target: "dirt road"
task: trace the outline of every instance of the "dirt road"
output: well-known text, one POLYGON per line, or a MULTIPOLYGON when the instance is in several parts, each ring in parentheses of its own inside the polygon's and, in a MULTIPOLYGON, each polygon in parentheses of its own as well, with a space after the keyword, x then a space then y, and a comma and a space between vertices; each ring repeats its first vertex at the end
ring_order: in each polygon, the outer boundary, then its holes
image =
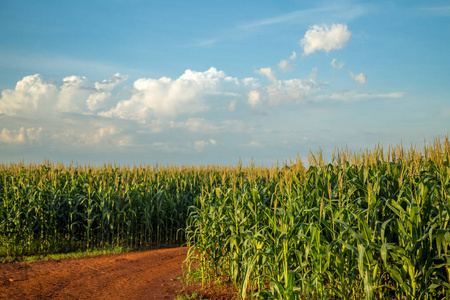
POLYGON ((0 299, 138 299, 174 299, 183 286, 179 279, 182 275, 181 265, 187 254, 187 248, 171 248, 137 252, 72 259, 41 261, 30 263, 12 263, 0 264, 0 299))

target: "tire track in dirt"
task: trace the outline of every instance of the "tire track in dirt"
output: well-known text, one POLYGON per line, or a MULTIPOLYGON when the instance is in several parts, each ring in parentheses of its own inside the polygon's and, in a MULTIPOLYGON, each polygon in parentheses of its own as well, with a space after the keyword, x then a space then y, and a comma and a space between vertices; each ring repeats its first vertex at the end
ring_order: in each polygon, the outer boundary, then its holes
POLYGON ((0 299, 133 299, 174 299, 178 291, 183 288, 183 283, 179 279, 182 275, 181 267, 188 250, 185 246, 184 248, 178 248, 162 249, 74 259, 40 261, 32 263, 10 263, 0 264, 0 299))

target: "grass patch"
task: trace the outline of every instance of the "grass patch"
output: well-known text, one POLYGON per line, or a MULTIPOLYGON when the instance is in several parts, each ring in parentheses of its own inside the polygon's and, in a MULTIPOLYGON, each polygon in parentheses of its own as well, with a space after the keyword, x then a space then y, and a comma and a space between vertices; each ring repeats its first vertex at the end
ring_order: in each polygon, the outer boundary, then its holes
POLYGON ((116 247, 116 248, 96 250, 86 251, 79 251, 67 253, 53 254, 47 254, 16 256, 8 256, 0 257, 0 263, 15 262, 33 262, 45 260, 49 260, 53 259, 56 260, 76 258, 95 256, 110 254, 116 254, 128 252, 132 251, 132 249, 121 247, 116 247))

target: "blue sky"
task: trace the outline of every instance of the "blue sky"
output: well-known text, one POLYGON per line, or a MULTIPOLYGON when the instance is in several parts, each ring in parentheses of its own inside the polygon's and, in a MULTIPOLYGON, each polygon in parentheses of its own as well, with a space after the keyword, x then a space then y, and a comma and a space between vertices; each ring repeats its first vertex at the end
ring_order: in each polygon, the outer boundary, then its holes
POLYGON ((52 161, 100 164, 110 162, 122 164, 236 164, 240 158, 247 164, 252 158, 258 164, 270 165, 300 155, 305 162, 310 149, 314 152, 321 148, 328 158, 334 148, 347 146, 354 150, 371 148, 379 142, 386 146, 399 143, 419 145, 448 134, 450 125, 450 55, 450 6, 446 1, 234 1, 39 1, 0 1, 0 162, 42 162, 45 158, 52 161))

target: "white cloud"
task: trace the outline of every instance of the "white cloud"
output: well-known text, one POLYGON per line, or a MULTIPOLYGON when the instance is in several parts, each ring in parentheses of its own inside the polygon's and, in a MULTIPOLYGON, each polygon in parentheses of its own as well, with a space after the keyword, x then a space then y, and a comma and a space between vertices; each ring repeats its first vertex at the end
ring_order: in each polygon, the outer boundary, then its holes
POLYGON ((208 133, 219 133, 230 132, 234 133, 241 132, 253 132, 255 124, 250 122, 246 122, 241 120, 226 120, 219 122, 214 123, 212 120, 208 120, 203 118, 190 118, 185 121, 176 122, 174 121, 164 123, 162 120, 160 123, 160 127, 185 130, 193 132, 208 133))
POLYGON ((288 59, 284 59, 279 62, 278 64, 279 68, 286 72, 289 71, 293 71, 295 67, 295 65, 290 63, 290 60, 295 60, 297 56, 296 52, 294 50, 291 56, 289 56, 289 61, 288 59))
POLYGON ((172 128, 176 128, 187 129, 188 131, 199 132, 211 131, 215 131, 219 128, 218 127, 213 125, 213 124, 203 118, 189 118, 187 121, 183 122, 170 122, 170 127, 172 128))
POLYGON ((319 98, 323 99, 328 98, 330 99, 347 102, 352 102, 356 101, 374 99, 387 98, 394 99, 403 97, 406 94, 403 92, 396 92, 384 94, 359 93, 354 91, 345 90, 341 90, 339 91, 334 93, 330 96, 323 96, 319 98))
POLYGON ((324 51, 328 53, 332 50, 336 50, 341 49, 347 45, 350 40, 351 36, 351 32, 348 30, 347 25, 341 24, 332 24, 330 29, 327 25, 320 26, 318 25, 313 25, 305 34, 304 38, 299 42, 304 51, 304 55, 308 55, 316 51, 324 51))
POLYGON ((342 69, 344 65, 344 63, 342 60, 339 64, 335 64, 337 63, 337 59, 335 58, 330 62, 332 63, 330 63, 333 68, 338 69, 342 69))
POLYGON ((150 118, 156 116, 173 116, 183 113, 191 114, 207 110, 209 106, 208 100, 215 97, 225 97, 235 96, 240 94, 241 84, 237 78, 226 76, 224 72, 211 67, 210 69, 204 72, 199 72, 186 70, 184 74, 175 80, 165 77, 159 79, 145 78, 139 79, 134 82, 135 94, 128 100, 120 101, 117 106, 109 111, 100 113, 100 115, 111 117, 117 117, 125 119, 130 119, 145 122, 150 118))
POLYGON ((258 91, 254 90, 253 90, 248 93, 248 104, 253 107, 255 107, 261 103, 261 95, 258 91))
POLYGON ((295 60, 297 56, 296 52, 294 50, 293 53, 289 58, 291 60, 295 60))
POLYGON ((59 111, 64 112, 81 113, 86 110, 86 102, 92 92, 92 91, 89 87, 88 81, 86 77, 74 76, 69 76, 63 79, 63 83, 60 89, 59 97, 57 107, 59 111))
POLYGON ((302 79, 278 80, 275 83, 265 88, 269 102, 269 104, 274 105, 284 102, 299 103, 303 101, 305 97, 312 93, 318 88, 318 84, 316 79, 318 70, 314 68, 307 79, 302 79))
POLYGON ((95 92, 89 95, 88 100, 87 98, 86 103, 90 111, 95 111, 103 108, 103 104, 105 100, 111 96, 111 91, 118 85, 124 81, 128 80, 128 76, 124 76, 116 73, 108 79, 101 82, 97 82, 94 84, 95 92))
MULTIPOLYGON (((243 153, 254 153, 264 141, 252 140, 252 137, 269 134, 279 139, 279 145, 284 140, 296 140, 282 134, 292 135, 297 133, 285 131, 284 125, 298 123, 299 117, 306 120, 316 109, 313 104, 305 106, 309 112, 298 115, 303 110, 300 106, 292 111, 294 105, 274 108, 269 106, 284 103, 303 103, 316 100, 339 101, 368 101, 372 99, 386 101, 403 97, 405 93, 381 93, 372 89, 373 94, 368 93, 365 86, 360 86, 360 91, 337 91, 340 87, 335 86, 325 95, 317 76, 317 69, 313 70, 309 77, 294 78, 287 80, 278 79, 272 68, 262 68, 256 72, 270 80, 261 77, 240 79, 227 76, 214 68, 204 72, 186 71, 180 78, 141 79, 136 81, 134 90, 130 87, 120 91, 118 86, 125 78, 116 73, 108 79, 90 83, 84 76, 70 76, 58 81, 46 81, 39 75, 26 76, 13 88, 0 93, 0 145, 5 159, 9 160, 3 150, 10 153, 8 157, 23 157, 28 161, 31 146, 35 157, 49 153, 55 158, 78 159, 85 155, 96 152, 99 160, 128 158, 132 161, 145 160, 171 162, 174 156, 167 152, 186 153, 177 157, 190 163, 209 157, 203 154, 210 150, 224 157, 237 157, 243 153), (111 114, 111 118, 98 117, 98 112, 108 113, 107 105, 115 109, 122 105, 130 108, 122 114, 111 114), (255 113, 250 109, 241 109, 240 105, 247 106, 243 101, 265 115, 255 113), (120 117, 135 120, 144 120, 144 124, 118 119, 120 117), (211 112, 193 115, 189 115, 211 107, 211 112), (246 152, 238 151, 242 143, 246 143, 246 152), (157 100, 163 102, 167 100, 174 113, 162 103, 157 100), (142 119, 134 118, 143 111, 142 119), (71 113, 58 115, 63 110, 71 113), (230 114, 227 110, 240 110, 230 114), (233 120, 225 120, 232 115, 233 120), (46 117, 50 111, 52 117, 46 117)), ((359 82, 367 80, 364 74, 351 74, 359 82)), ((330 65, 340 67, 340 61, 333 59, 330 65)), ((304 135, 315 133, 302 132, 297 141, 304 135)), ((449 116, 448 109, 443 109, 443 114, 449 116)), ((324 103, 319 108, 330 108, 324 103)), ((341 111, 333 112, 336 117, 341 111)), ((318 132, 324 128, 314 128, 318 132)))
POLYGON ((259 74, 266 76, 271 81, 271 85, 266 86, 259 90, 253 90, 248 93, 248 104, 253 107, 261 104, 263 99, 267 99, 269 104, 274 105, 285 102, 294 103, 299 103, 304 101, 305 97, 314 92, 318 89, 319 85, 316 80, 318 69, 314 68, 307 79, 300 79, 278 80, 271 68, 262 68, 256 71, 259 74))
POLYGON ((0 133, 0 143, 15 144, 22 144, 27 142, 34 143, 38 142, 40 140, 40 136, 43 128, 33 128, 35 127, 24 129, 26 128, 22 127, 17 130, 10 130, 4 127, 0 133))
POLYGON ((6 128, 3 128, 0 134, 0 142, 12 144, 17 144, 26 142, 25 141, 25 130, 23 127, 18 130, 14 130, 12 131, 6 128))
POLYGON ((289 71, 293 71, 295 67, 296 66, 292 64, 288 61, 290 60, 281 60, 278 64, 279 68, 286 72, 289 71))
POLYGON ((259 81, 256 78, 250 77, 242 79, 242 82, 244 86, 250 89, 256 89, 260 87, 259 81))
POLYGON ((267 68, 259 68, 261 69, 254 71, 258 74, 267 77, 267 78, 270 82, 275 83, 277 82, 277 79, 273 70, 269 67, 267 68))
POLYGON ((128 77, 116 73, 107 80, 90 84, 85 76, 71 76, 65 77, 59 87, 55 84, 45 82, 39 74, 27 76, 17 83, 14 90, 4 90, 0 99, 0 114, 5 114, 9 116, 19 115, 24 116, 32 115, 38 118, 47 117, 56 112, 84 113, 89 111, 93 111, 101 107, 103 102, 110 96, 113 88, 128 77))
POLYGON ((352 78, 360 84, 362 85, 366 83, 367 77, 365 74, 361 73, 357 75, 355 75, 351 72, 349 72, 352 78))
POLYGON ((86 101, 86 103, 90 111, 94 111, 97 110, 102 107, 102 103, 110 96, 110 93, 106 92, 99 92, 91 94, 90 94, 86 101))
POLYGON ((110 91, 112 90, 118 85, 129 78, 125 74, 125 76, 118 73, 116 73, 113 75, 108 79, 104 80, 101 82, 96 82, 94 86, 99 91, 110 91))
POLYGON ((101 108, 104 101, 111 96, 111 91, 119 84, 127 79, 127 76, 123 76, 118 73, 116 73, 108 79, 101 82, 95 82, 93 85, 89 83, 86 77, 74 76, 70 76, 63 79, 63 84, 60 89, 58 104, 58 110, 62 112, 81 113, 86 112, 88 108, 91 111, 95 111, 101 108))
POLYGON ((9 116, 13 116, 17 115, 22 116, 26 116, 31 115, 38 116, 42 113, 50 114, 54 109, 58 93, 57 87, 55 85, 44 82, 39 74, 27 76, 17 83, 14 90, 9 90, 9 89, 2 91, 2 98, 0 98, 0 114, 4 114, 9 116))
POLYGON ((210 141, 201 140, 197 141, 194 142, 194 149, 198 152, 203 152, 205 147, 209 145, 216 145, 216 141, 212 139, 208 140, 210 141))

